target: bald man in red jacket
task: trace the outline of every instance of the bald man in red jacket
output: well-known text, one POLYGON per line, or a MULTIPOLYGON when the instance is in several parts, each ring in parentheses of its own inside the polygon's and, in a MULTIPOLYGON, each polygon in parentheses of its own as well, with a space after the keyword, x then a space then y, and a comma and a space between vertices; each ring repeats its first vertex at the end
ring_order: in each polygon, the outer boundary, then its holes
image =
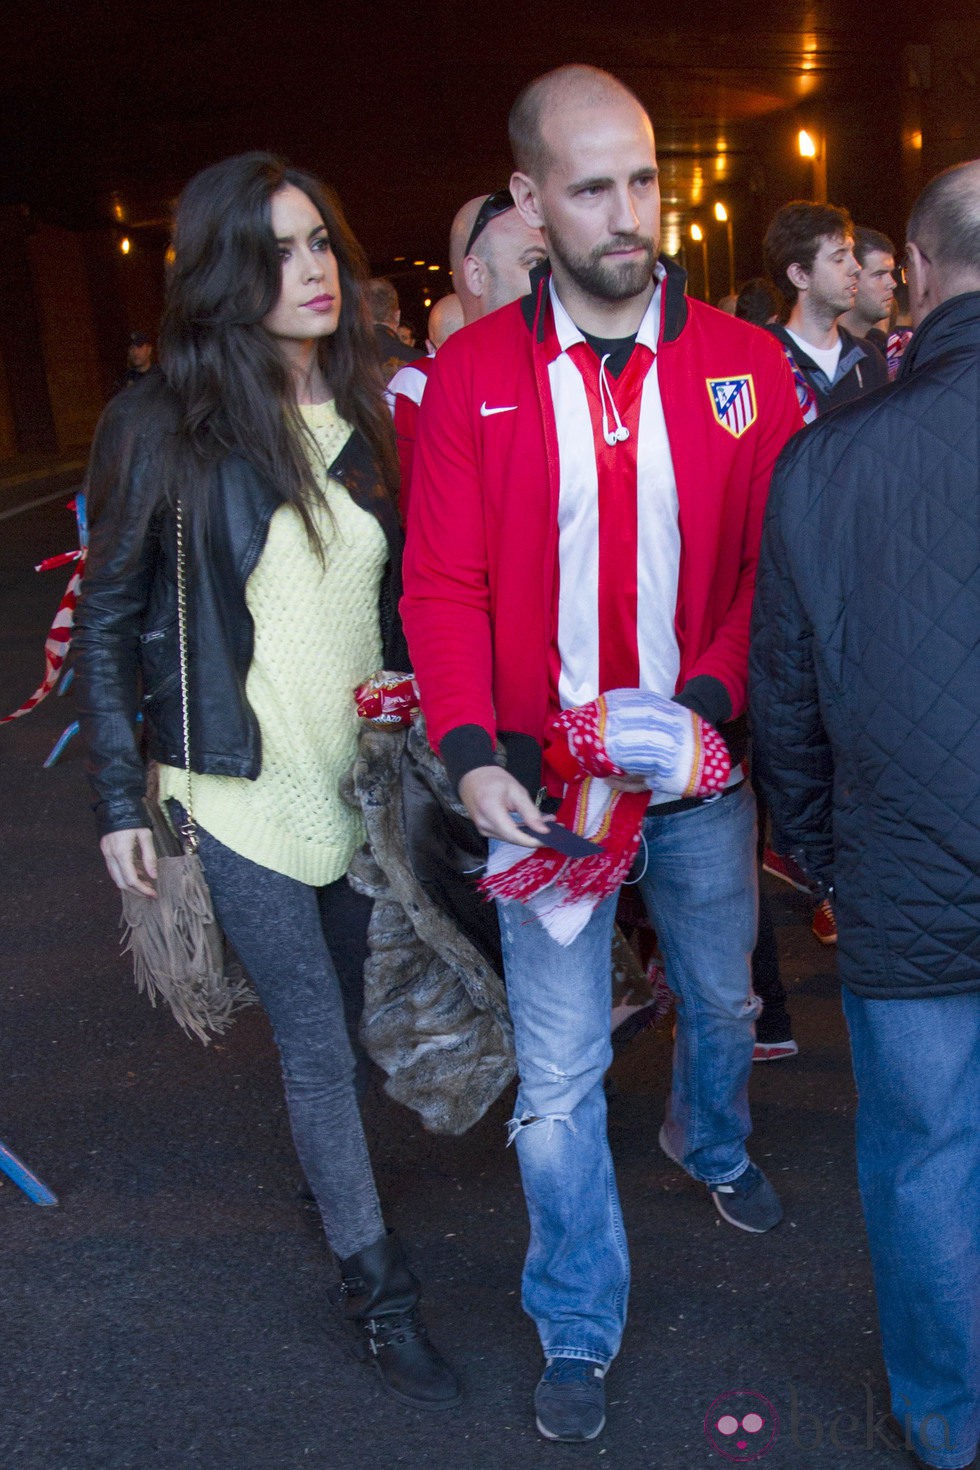
MULTIPOLYGON (((684 272, 658 257, 660 201, 650 120, 633 94, 607 73, 573 65, 548 74, 526 87, 511 112, 514 200, 526 223, 543 231, 551 265, 533 273, 532 294, 458 333, 442 348, 429 381, 420 419, 405 569, 404 620, 430 734, 479 830, 492 841, 537 847, 565 783, 542 757, 549 719, 617 687, 672 696, 720 729, 734 767, 727 789, 715 800, 673 799, 653 790, 643 824, 644 864, 639 889, 658 933, 678 1016, 671 1097, 659 1139, 666 1154, 708 1189, 723 1218, 744 1229, 764 1232, 782 1217, 778 1197, 744 1147, 750 1128, 747 1095, 757 1009, 749 975, 756 920, 755 807, 744 769, 748 628, 764 505, 775 459, 802 422, 789 370, 776 343, 760 330, 684 297, 684 272)), ((612 893, 571 943, 562 946, 520 902, 497 903, 521 1085, 509 1134, 517 1149, 531 1225, 522 1300, 538 1329, 547 1363, 534 1395, 537 1426, 547 1439, 592 1440, 605 1424, 603 1380, 624 1325, 630 1268, 606 1131, 603 1076, 609 1064, 610 944, 616 897, 612 893)))

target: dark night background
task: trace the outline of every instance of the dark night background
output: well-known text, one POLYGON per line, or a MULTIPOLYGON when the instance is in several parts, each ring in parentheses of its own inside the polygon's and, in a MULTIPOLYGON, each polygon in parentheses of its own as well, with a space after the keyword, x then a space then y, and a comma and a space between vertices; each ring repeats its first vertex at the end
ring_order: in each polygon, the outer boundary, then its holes
POLYGON ((978 13, 972 0, 890 7, 845 0, 771 0, 683 7, 660 0, 536 5, 429 0, 413 4, 202 4, 181 0, 82 0, 5 9, 0 64, 0 457, 83 445, 122 359, 129 330, 154 331, 160 307, 169 210, 182 183, 203 164, 246 148, 269 147, 312 169, 336 188, 375 269, 393 274, 415 328, 424 327, 423 297, 447 290, 447 233, 454 210, 469 196, 501 186, 510 174, 505 117, 519 86, 537 73, 571 59, 608 67, 635 89, 654 119, 663 172, 665 248, 686 258, 692 293, 717 299, 728 286, 727 242, 711 211, 720 199, 732 215, 736 277, 759 272, 761 235, 779 203, 815 192, 814 168, 796 153, 800 126, 825 137, 827 196, 900 241, 908 206, 926 178, 947 164, 980 154, 978 13), (692 220, 703 224, 708 239, 710 279, 706 293, 701 250, 684 246, 692 220))

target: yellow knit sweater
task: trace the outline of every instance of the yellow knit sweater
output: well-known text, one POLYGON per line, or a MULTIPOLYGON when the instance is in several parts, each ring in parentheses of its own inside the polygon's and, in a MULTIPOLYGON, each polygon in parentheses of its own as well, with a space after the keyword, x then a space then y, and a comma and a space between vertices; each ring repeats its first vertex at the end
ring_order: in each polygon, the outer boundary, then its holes
MULTIPOLYGON (((385 536, 375 517, 354 504, 345 488, 328 477, 325 466, 333 462, 351 432, 332 402, 301 409, 324 460, 313 465, 329 512, 320 506, 313 512, 325 547, 324 566, 311 548, 301 518, 292 507, 282 506, 273 514, 264 550, 245 587, 246 602, 255 624, 254 652, 245 691, 261 731, 262 761, 258 779, 193 775, 193 809, 197 823, 230 849, 256 863, 315 887, 341 878, 364 837, 360 817, 340 800, 338 782, 356 754, 357 722, 351 692, 359 682, 382 666, 382 646, 378 615, 379 588, 388 553, 385 536)), ((172 796, 187 804, 186 774, 177 768, 161 767, 161 799, 172 796)))

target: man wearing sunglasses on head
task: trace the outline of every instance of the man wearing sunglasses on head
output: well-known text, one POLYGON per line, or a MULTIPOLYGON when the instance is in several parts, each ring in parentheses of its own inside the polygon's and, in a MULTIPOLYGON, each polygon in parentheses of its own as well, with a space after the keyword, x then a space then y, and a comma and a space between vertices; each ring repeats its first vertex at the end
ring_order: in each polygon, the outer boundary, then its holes
POLYGON ((529 288, 529 274, 546 256, 542 232, 528 225, 517 211, 510 190, 506 188, 470 200, 457 212, 450 230, 450 262, 455 290, 462 303, 466 324, 470 323, 525 295, 529 288))
MULTIPOLYGON (((517 211, 509 189, 500 189, 486 196, 478 196, 462 206, 455 217, 450 231, 450 258, 454 290, 462 306, 465 326, 525 295, 529 288, 529 272, 545 258, 545 248, 541 231, 527 225, 517 211)), ((404 520, 410 494, 417 417, 432 364, 432 358, 414 364, 412 373, 400 373, 389 385, 389 401, 394 417, 401 473, 401 507, 404 520)))

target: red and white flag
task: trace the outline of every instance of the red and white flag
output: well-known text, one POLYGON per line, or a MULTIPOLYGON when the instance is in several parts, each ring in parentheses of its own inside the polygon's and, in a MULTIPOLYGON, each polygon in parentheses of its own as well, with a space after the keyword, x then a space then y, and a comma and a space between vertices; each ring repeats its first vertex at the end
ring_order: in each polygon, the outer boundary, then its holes
POLYGON ((20 708, 2 719, 0 723, 5 723, 26 715, 48 695, 57 682, 69 650, 79 589, 84 568, 85 556, 83 551, 78 557, 76 565, 45 641, 45 674, 42 683, 20 708))

